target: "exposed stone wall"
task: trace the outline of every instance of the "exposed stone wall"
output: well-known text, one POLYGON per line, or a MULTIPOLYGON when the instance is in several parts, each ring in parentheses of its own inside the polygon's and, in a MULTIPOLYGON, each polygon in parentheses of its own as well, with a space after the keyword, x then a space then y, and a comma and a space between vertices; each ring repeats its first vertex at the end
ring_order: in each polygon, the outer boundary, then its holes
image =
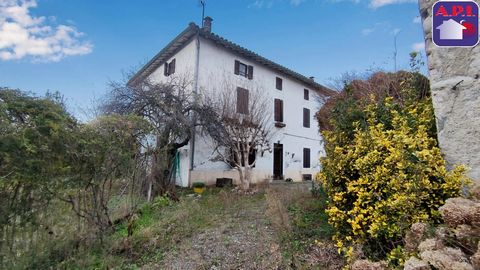
POLYGON ((449 166, 457 164, 464 164, 471 168, 469 175, 478 182, 480 182, 480 45, 472 48, 438 48, 432 41, 432 6, 437 1, 429 0, 419 0, 420 12, 422 18, 428 61, 429 72, 438 132, 438 136, 440 147, 449 166))

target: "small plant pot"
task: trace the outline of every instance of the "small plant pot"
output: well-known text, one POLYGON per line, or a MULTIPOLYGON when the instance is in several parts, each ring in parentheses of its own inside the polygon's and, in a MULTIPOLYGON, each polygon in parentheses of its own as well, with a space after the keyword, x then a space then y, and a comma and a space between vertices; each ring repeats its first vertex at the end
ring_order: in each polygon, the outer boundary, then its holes
POLYGON ((206 187, 205 183, 201 182, 195 182, 194 184, 193 182, 192 188, 193 186, 193 191, 198 194, 200 194, 204 192, 206 188, 206 187))
POLYGON ((202 194, 205 190, 207 188, 203 187, 194 187, 193 189, 194 193, 198 194, 202 194))

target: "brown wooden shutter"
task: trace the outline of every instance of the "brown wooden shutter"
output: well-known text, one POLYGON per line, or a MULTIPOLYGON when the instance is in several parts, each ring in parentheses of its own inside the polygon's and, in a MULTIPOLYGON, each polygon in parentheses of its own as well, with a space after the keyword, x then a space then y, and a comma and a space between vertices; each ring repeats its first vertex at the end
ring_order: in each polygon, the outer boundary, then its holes
POLYGON ((274 120, 277 122, 283 122, 283 100, 279 99, 275 99, 274 102, 274 120))
POLYGON ((276 89, 281 90, 282 90, 282 79, 278 77, 276 77, 276 89))
POLYGON ((240 62, 236 60, 235 61, 234 70, 234 74, 239 75, 239 70, 240 62))
POLYGON ((246 89, 242 89, 244 88, 237 87, 237 113, 246 114, 248 114, 249 95, 249 91, 246 89))
POLYGON ((175 73, 175 69, 176 59, 174 59, 170 62, 168 70, 168 74, 171 75, 175 73))
POLYGON ((310 168, 311 164, 310 166, 310 149, 308 148, 303 148, 303 168, 310 168))
POLYGON ((303 108, 303 127, 305 127, 309 128, 310 126, 310 110, 306 108, 303 108))
POLYGON ((164 76, 168 76, 168 68, 169 66, 167 62, 165 62, 164 67, 164 76))
POLYGON ((309 90, 308 89, 304 89, 304 98, 305 100, 309 100, 309 90))
POLYGON ((248 75, 248 79, 252 80, 253 78, 253 66, 249 65, 248 68, 248 73, 247 71, 248 75))

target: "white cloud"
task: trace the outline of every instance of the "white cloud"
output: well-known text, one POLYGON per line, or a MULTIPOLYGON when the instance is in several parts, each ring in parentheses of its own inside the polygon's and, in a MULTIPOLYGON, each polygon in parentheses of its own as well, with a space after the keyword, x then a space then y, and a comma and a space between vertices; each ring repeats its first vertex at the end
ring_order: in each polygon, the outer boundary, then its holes
POLYGON ((30 14, 30 9, 38 6, 36 0, 0 0, 0 60, 16 60, 25 58, 29 58, 35 61, 58 61, 68 56, 89 54, 92 50, 93 46, 90 42, 80 40, 84 34, 78 31, 75 27, 66 25, 51 25, 56 21, 55 17, 35 17, 30 14))
POLYGON ((421 23, 421 17, 419 16, 417 16, 413 18, 412 22, 415 23, 419 23, 417 24, 421 23))
POLYGON ((370 0, 370 7, 375 9, 380 7, 393 4, 408 3, 415 3, 418 1, 416 0, 370 0))
POLYGON ((412 50, 416 52, 419 52, 425 50, 425 43, 423 42, 420 42, 412 44, 412 50))
POLYGON ((387 21, 383 21, 385 22, 378 22, 373 25, 370 27, 363 28, 360 32, 363 36, 367 36, 375 32, 381 35, 390 34, 396 35, 402 30, 399 28, 393 28, 393 26, 387 21))
POLYGON ((374 32, 375 30, 375 28, 365 28, 361 30, 361 34, 365 36, 366 36, 374 32))

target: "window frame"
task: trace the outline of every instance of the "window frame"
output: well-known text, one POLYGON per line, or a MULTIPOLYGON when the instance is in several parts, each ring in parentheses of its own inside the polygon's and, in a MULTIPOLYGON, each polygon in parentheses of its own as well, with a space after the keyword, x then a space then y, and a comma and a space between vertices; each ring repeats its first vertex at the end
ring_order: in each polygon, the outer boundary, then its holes
POLYGON ((252 65, 248 65, 238 60, 235 60, 234 63, 234 74, 237 75, 247 78, 251 80, 253 79, 253 74, 254 68, 252 65))
POLYGON ((282 99, 276 98, 274 100, 274 121, 277 122, 283 123, 284 121, 284 104, 282 99))
POLYGON ((283 90, 283 79, 279 77, 276 77, 276 80, 275 85, 277 90, 283 90))
POLYGON ((310 109, 306 108, 303 108, 303 127, 308 128, 312 127, 310 125, 310 109))
POLYGON ((311 168, 311 149, 309 148, 304 147, 303 150, 303 168, 311 168))
POLYGON ((167 77, 175 73, 176 65, 176 57, 169 62, 165 61, 164 66, 164 76, 167 77))
POLYGON ((240 114, 248 115, 249 113, 249 90, 241 87, 237 87, 236 94, 236 112, 240 114), (245 97, 245 100, 244 101, 240 100, 244 97, 245 97))
POLYGON ((241 62, 239 62, 239 75, 245 77, 249 76, 248 75, 248 66, 245 64, 241 62), (244 72, 242 72, 242 67, 244 67, 244 72))
POLYGON ((307 89, 304 89, 304 100, 307 100, 308 101, 310 96, 309 93, 311 92, 307 89))

